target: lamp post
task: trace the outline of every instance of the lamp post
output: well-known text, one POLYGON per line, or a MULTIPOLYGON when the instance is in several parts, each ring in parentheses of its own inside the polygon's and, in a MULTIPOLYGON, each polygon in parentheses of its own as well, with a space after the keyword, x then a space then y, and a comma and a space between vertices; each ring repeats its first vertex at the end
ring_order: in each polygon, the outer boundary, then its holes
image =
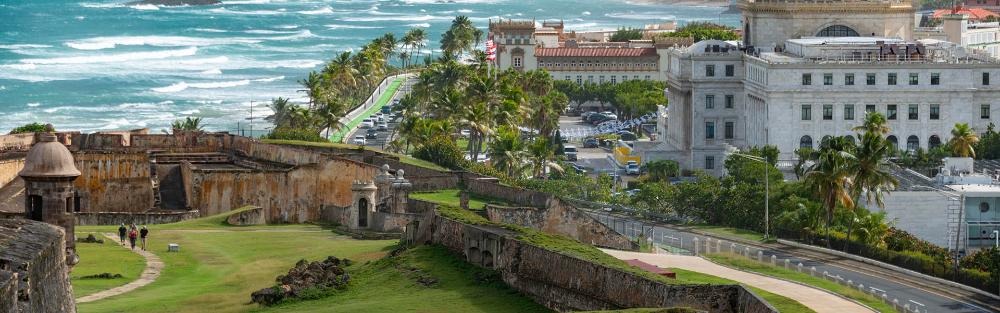
POLYGON ((769 239, 769 181, 768 168, 770 164, 764 158, 757 156, 750 155, 737 153, 733 153, 730 155, 742 157, 750 160, 764 164, 764 168, 765 194, 765 208, 764 227, 765 225, 764 239, 765 241, 769 239))
POLYGON ((995 240, 995 246, 996 248, 1000 248, 1000 230, 993 230, 993 236, 992 236, 995 240))

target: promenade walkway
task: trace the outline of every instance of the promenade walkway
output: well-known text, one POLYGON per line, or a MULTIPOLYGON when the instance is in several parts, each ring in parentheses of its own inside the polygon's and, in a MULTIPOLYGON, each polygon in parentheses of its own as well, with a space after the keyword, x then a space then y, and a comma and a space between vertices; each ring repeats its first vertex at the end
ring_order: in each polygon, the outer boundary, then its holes
MULTIPOLYGON (((126 293, 151 283, 159 277, 161 272, 164 267, 164 263, 154 254, 148 251, 144 251, 140 249, 136 249, 132 251, 143 256, 146 261, 146 266, 138 279, 121 286, 106 290, 82 297, 76 299, 76 303, 85 303, 99 300, 126 293)), ((103 235, 113 241, 119 240, 115 234, 105 233, 103 235)), ((130 249, 126 246, 121 247, 125 249, 130 249)))
POLYGON ((340 121, 344 124, 341 129, 331 133, 329 140, 336 143, 341 142, 350 142, 350 137, 354 132, 362 121, 378 111, 390 101, 403 82, 407 79, 408 75, 400 75, 395 77, 391 77, 387 79, 383 86, 378 87, 373 93, 369 100, 364 103, 346 116, 340 121))
POLYGON ((723 266, 717 264, 696 256, 654 254, 601 249, 606 253, 623 260, 635 259, 664 268, 677 268, 711 275, 735 281, 793 299, 819 313, 827 313, 873 312, 871 309, 841 297, 822 290, 783 280, 738 270, 723 266))

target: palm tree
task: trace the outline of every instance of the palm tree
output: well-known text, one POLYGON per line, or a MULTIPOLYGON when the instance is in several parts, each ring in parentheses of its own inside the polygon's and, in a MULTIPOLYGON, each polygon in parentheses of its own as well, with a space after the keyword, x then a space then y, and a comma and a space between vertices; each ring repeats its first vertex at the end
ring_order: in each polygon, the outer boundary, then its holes
POLYGON ((495 140, 490 143, 490 149, 489 154, 493 167, 505 173, 510 177, 514 178, 519 177, 525 167, 523 165, 525 157, 524 144, 520 137, 519 130, 507 127, 498 130, 495 140))
MULTIPOLYGON (((860 142, 855 151, 855 158, 849 160, 848 171, 853 177, 853 188, 850 193, 856 204, 862 195, 866 197, 866 203, 874 202, 880 208, 884 208, 883 196, 898 186, 899 182, 890 172, 896 165, 888 160, 894 148, 877 133, 869 131, 860 136, 860 142)), ((847 242, 849 242, 853 227, 856 219, 851 217, 847 233, 847 242)), ((848 244, 845 242, 845 252, 848 244)))
POLYGON ((974 147, 979 141, 979 137, 971 127, 966 123, 957 123, 951 132, 952 136, 948 143, 954 155, 961 157, 970 157, 974 158, 976 155, 974 147))
POLYGON ((492 130, 492 125, 490 116, 485 102, 479 101, 467 106, 465 110, 461 111, 461 118, 459 124, 471 130, 468 145, 470 160, 477 161, 485 138, 491 134, 492 130))
POLYGON ((421 28, 412 28, 405 34, 404 38, 404 42, 407 42, 408 45, 415 48, 416 52, 413 56, 419 56, 421 49, 425 44, 427 37, 425 30, 421 28))
POLYGON ((320 74, 312 70, 308 75, 306 79, 297 81, 299 84, 306 88, 307 95, 309 99, 309 108, 312 109, 318 102, 316 101, 320 98, 320 94, 324 91, 321 90, 322 86, 322 78, 320 74))
POLYGON ((280 97, 276 99, 273 99, 270 105, 271 110, 275 113, 265 118, 265 120, 275 124, 276 128, 285 125, 288 121, 290 114, 292 110, 295 106, 289 103, 289 100, 285 98, 280 97))
POLYGON ((345 107, 341 101, 329 101, 316 112, 317 117, 322 121, 322 125, 326 130, 325 138, 329 138, 331 128, 339 130, 343 126, 339 119, 344 115, 345 107))
POLYGON ((176 120, 171 124, 173 131, 202 131, 202 126, 201 124, 202 118, 198 117, 193 118, 191 117, 187 117, 183 120, 176 120))
POLYGON ((860 131, 866 133, 874 133, 880 136, 884 135, 889 133, 890 129, 887 124, 885 116, 878 112, 870 112, 866 114, 862 125, 853 128, 854 131, 860 131))
POLYGON ((853 185, 852 177, 848 165, 855 157, 851 153, 848 140, 843 137, 837 137, 824 140, 816 154, 815 163, 806 174, 805 180, 807 184, 818 198, 826 211, 827 218, 826 229, 826 242, 828 249, 830 245, 830 230, 835 210, 839 205, 849 209, 855 207, 851 192, 853 185))
POLYGON ((528 145, 526 153, 531 165, 532 173, 535 178, 542 177, 547 180, 550 175, 545 175, 548 170, 550 170, 561 173, 563 170, 555 160, 555 155, 554 150, 548 139, 541 137, 537 137, 532 143, 528 145))

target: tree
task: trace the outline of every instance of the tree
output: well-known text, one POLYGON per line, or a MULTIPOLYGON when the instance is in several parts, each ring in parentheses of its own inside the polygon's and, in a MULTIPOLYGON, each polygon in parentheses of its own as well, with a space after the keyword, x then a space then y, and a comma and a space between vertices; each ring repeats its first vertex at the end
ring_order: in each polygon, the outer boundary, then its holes
POLYGON ((678 177, 680 174, 679 165, 676 161, 670 160, 657 160, 647 162, 642 166, 642 170, 645 174, 647 178, 647 181, 654 182, 663 182, 667 181, 672 177, 678 177))
POLYGON ((679 28, 675 32, 662 33, 661 36, 668 37, 692 37, 695 42, 712 39, 717 40, 737 40, 741 37, 729 27, 724 25, 707 22, 693 22, 679 28))
POLYGON ((536 137, 531 143, 527 145, 526 153, 529 160, 532 171, 532 175, 536 178, 541 177, 545 179, 548 179, 550 175, 545 174, 551 170, 557 173, 562 173, 563 171, 562 167, 556 162, 556 158, 553 147, 549 140, 543 137, 536 137))
POLYGON ((508 177, 516 178, 520 177, 523 172, 524 167, 525 153, 525 146, 521 138, 518 130, 507 126, 497 130, 497 137, 489 144, 490 150, 489 154, 493 166, 497 169, 507 174, 508 177))
MULTIPOLYGON (((853 187, 851 194, 855 204, 859 202, 861 196, 865 197, 867 204, 874 202, 879 208, 884 208, 883 195, 898 187, 899 181, 889 172, 897 166, 887 160, 894 149, 881 135, 878 128, 871 128, 865 133, 860 136, 860 143, 855 150, 855 158, 848 160, 848 171, 853 177, 853 187)), ((852 234, 852 229, 858 220, 855 210, 851 210, 852 217, 848 223, 847 238, 844 248, 846 250, 852 234)))
POLYGON ((431 139, 431 140, 414 151, 413 156, 419 159, 428 161, 449 169, 460 169, 465 161, 461 150, 452 139, 444 135, 438 135, 431 139))
POLYGON ((977 153, 976 157, 983 159, 1000 159, 1000 134, 995 129, 994 123, 990 123, 987 128, 987 130, 982 136, 974 148, 977 153))
POLYGON ((426 39, 426 32, 421 28, 412 28, 406 32, 403 38, 403 41, 406 46, 416 50, 416 53, 411 53, 407 56, 415 56, 420 55, 420 49, 424 46, 426 39))
POLYGON ((345 115, 345 107, 342 102, 328 102, 318 110, 317 117, 322 121, 322 125, 326 130, 326 135, 323 137, 329 138, 331 129, 335 129, 339 130, 343 126, 339 119, 345 115))
POLYGON ((183 120, 176 120, 171 124, 173 131, 202 131, 202 126, 201 124, 202 118, 198 117, 193 118, 187 117, 183 120))
POLYGON ((948 143, 954 155, 960 157, 975 157, 976 155, 974 146, 979 142, 979 137, 971 127, 966 123, 956 123, 951 133, 952 137, 948 143))
POLYGON ((822 141, 820 149, 816 153, 815 162, 808 171, 805 178, 806 184, 810 186, 814 194, 818 197, 826 212, 827 219, 826 226, 826 242, 828 249, 830 246, 830 228, 832 224, 834 213, 837 207, 854 208, 854 202, 851 193, 853 182, 848 165, 855 158, 852 152, 851 142, 844 137, 834 137, 822 141))
POLYGON ((482 31, 474 27, 471 20, 466 16, 456 16, 449 30, 444 33, 440 42, 444 54, 452 58, 456 57, 464 52, 472 52, 474 45, 478 44, 483 35, 482 31))
POLYGON ((55 130, 51 124, 43 124, 35 122, 31 123, 21 126, 17 127, 11 130, 9 134, 29 133, 38 132, 54 132, 55 130))
POLYGON ((878 136, 883 136, 889 133, 890 129, 887 123, 887 121, 884 115, 878 112, 870 112, 865 115, 863 123, 859 126, 853 128, 853 130, 865 133, 872 133, 878 136))
POLYGON ((618 29, 615 33, 613 33, 609 40, 611 42, 627 42, 630 40, 639 40, 643 38, 643 33, 642 29, 629 27, 627 28, 623 27, 618 29))

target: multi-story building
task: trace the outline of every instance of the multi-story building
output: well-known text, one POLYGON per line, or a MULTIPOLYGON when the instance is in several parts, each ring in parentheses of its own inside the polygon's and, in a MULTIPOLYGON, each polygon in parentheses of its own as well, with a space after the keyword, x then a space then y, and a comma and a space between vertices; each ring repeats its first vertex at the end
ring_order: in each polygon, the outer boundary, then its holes
POLYGON ((718 175, 724 174, 723 161, 734 149, 775 144, 785 160, 794 158, 794 150, 805 147, 816 148, 824 137, 854 134, 853 127, 860 125, 866 113, 876 111, 886 115, 891 129, 887 139, 905 149, 930 148, 946 142, 955 123, 968 123, 977 130, 985 130, 988 123, 1000 116, 1000 63, 981 53, 969 52, 955 44, 934 40, 925 42, 912 40, 912 8, 907 10, 908 1, 852 0, 823 2, 825 20, 819 20, 811 10, 817 7, 816 1, 779 1, 740 1, 748 33, 745 42, 703 41, 688 47, 670 49, 665 52, 668 106, 666 118, 660 119, 656 141, 635 143, 636 152, 644 160, 671 159, 679 161, 684 168, 701 170, 718 175), (782 19, 760 16, 764 8, 791 13, 782 19), (861 37, 856 35, 872 33, 874 28, 894 37, 861 37), (861 21, 855 16, 855 7, 871 8, 861 21), (799 29, 794 32, 769 33, 767 29, 799 29), (884 25, 877 25, 878 14, 884 15, 884 25), (809 9, 800 20, 797 9, 809 9), (897 15, 908 10, 909 18, 903 19, 897 15))
MULTIPOLYGON (((534 21, 501 20, 489 23, 490 34, 497 45, 497 65, 501 70, 511 68, 522 71, 545 69, 556 79, 579 82, 614 83, 630 80, 663 80, 665 77, 663 53, 668 48, 680 44, 691 44, 690 38, 658 38, 654 40, 634 40, 627 42, 592 41, 585 33, 564 32, 563 22, 543 22, 539 28, 534 21)), ((599 37, 604 38, 606 34, 601 33, 599 37)))
POLYGON ((936 27, 919 27, 915 29, 914 37, 918 39, 935 39, 955 43, 972 50, 981 50, 986 52, 995 58, 1000 58, 1000 23, 996 22, 970 22, 969 17, 965 14, 949 14, 941 16, 942 24, 936 27))

